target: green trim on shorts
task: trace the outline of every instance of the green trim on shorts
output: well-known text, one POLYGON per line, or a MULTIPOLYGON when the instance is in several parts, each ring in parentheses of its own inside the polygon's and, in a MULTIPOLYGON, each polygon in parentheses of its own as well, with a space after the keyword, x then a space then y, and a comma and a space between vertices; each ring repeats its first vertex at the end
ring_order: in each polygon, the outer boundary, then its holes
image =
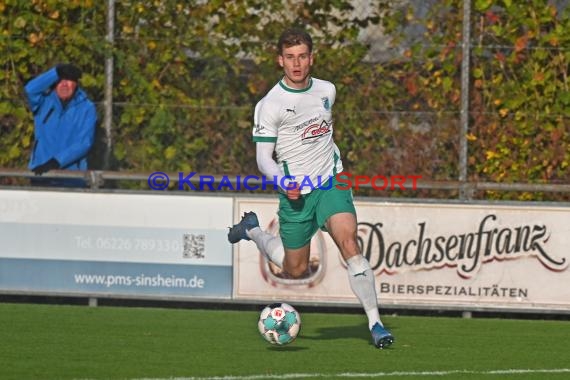
MULTIPOLYGON (((279 193, 279 211, 280 235, 285 247, 291 249, 297 249, 305 246, 310 243, 313 236, 319 228, 325 230, 326 221, 333 215, 340 213, 348 212, 356 215, 351 189, 343 190, 337 188, 338 181, 333 176, 332 180, 334 185, 328 190, 316 189, 307 194, 303 195, 299 200, 291 201, 287 198, 285 194, 279 193)), ((323 187, 328 187, 328 180, 323 187)))

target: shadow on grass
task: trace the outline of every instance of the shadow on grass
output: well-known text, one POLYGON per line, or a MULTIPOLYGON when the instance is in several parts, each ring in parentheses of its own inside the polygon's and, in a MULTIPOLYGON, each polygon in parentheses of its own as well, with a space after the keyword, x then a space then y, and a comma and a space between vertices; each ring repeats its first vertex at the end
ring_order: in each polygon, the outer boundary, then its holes
POLYGON ((355 339, 370 340, 370 332, 369 332, 366 324, 360 324, 356 325, 342 325, 331 327, 316 328, 316 334, 306 335, 302 335, 302 339, 326 340, 355 339))
POLYGON ((370 334, 367 328, 367 324, 360 324, 356 325, 342 325, 331 327, 316 328, 316 333, 304 334, 302 330, 297 340, 290 345, 278 346, 276 345, 267 347, 267 350, 274 351, 289 351, 289 352, 305 350, 309 348, 298 344, 299 341, 308 340, 328 340, 351 339, 361 339, 371 343, 370 334))
MULTIPOLYGON (((302 335, 300 337, 305 340, 331 340, 354 339, 359 339, 365 341, 371 345, 373 345, 370 332, 366 323, 354 325, 342 325, 331 327, 316 328, 316 334, 302 335)), ((386 324, 386 328, 390 329, 390 325, 386 324)))
POLYGON ((275 346, 271 346, 267 347, 267 350, 274 351, 285 351, 290 352, 306 350, 308 349, 307 347, 295 345, 295 342, 293 342, 294 345, 275 346))

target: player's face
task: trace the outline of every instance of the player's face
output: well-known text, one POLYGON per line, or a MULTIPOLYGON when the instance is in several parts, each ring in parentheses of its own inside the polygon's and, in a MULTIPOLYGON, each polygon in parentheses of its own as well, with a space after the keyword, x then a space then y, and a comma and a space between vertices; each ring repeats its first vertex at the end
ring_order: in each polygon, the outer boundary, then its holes
POLYGON ((66 101, 70 99, 73 95, 77 86, 77 82, 69 80, 63 79, 57 83, 57 84, 55 88, 56 93, 58 96, 62 101, 66 101))
POLYGON ((308 45, 303 44, 288 47, 284 47, 282 53, 278 58, 280 66, 284 69, 285 79, 285 84, 290 87, 296 89, 302 89, 307 87, 309 79, 310 68, 313 63, 313 55, 309 50, 308 45))

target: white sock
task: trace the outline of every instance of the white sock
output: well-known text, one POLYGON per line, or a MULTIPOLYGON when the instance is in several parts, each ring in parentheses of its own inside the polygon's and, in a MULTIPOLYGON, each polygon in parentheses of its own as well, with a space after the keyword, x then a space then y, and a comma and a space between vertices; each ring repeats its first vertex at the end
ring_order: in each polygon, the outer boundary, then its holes
POLYGON ((375 278, 368 261, 365 257, 359 254, 350 258, 346 261, 348 265, 348 275, 351 288, 361 303, 368 318, 369 330, 377 322, 383 325, 380 319, 376 290, 375 289, 375 278))
POLYGON ((272 235, 262 230, 258 227, 256 227, 246 231, 246 233, 256 244, 259 250, 265 255, 267 259, 280 268, 284 267, 283 266, 284 254, 284 248, 280 237, 272 235))

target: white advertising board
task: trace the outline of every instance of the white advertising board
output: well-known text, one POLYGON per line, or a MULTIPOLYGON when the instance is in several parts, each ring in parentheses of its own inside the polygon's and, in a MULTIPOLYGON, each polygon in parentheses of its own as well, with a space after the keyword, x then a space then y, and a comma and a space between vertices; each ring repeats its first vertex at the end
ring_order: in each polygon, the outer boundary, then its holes
POLYGON ((72 293, 178 296, 231 297, 232 253, 226 237, 227 226, 231 224, 233 199, 229 197, 188 196, 155 194, 112 194, 69 192, 17 191, 5 190, 0 193, 0 290, 72 293))
MULTIPOLYGON (((439 204, 356 202, 359 242, 375 273, 378 297, 381 305, 401 305, 436 308, 497 309, 570 311, 570 249, 570 208, 558 207, 481 204, 439 204)), ((263 257, 252 242, 241 242, 235 247, 234 297, 238 299, 287 300, 326 303, 357 303, 348 283, 345 265, 334 243, 327 233, 320 232, 313 238, 311 258, 313 273, 306 279, 285 279, 263 257)), ((235 207, 236 217, 251 209, 257 212, 263 227, 276 233, 278 224, 276 199, 237 199, 235 207)))

